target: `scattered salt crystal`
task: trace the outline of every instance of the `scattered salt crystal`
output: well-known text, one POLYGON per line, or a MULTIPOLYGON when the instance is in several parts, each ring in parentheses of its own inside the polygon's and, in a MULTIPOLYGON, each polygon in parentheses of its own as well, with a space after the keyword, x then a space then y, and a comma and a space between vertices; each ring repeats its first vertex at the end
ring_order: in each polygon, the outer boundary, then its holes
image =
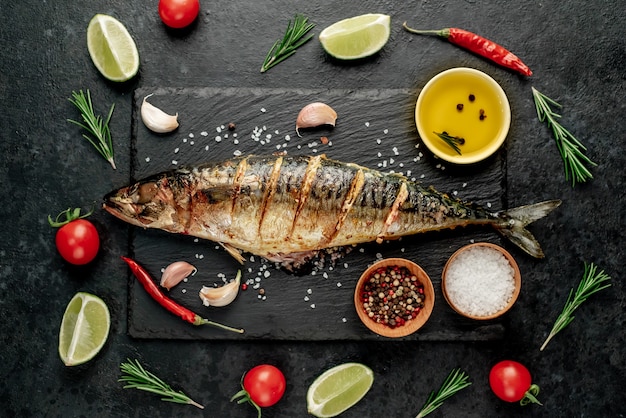
POLYGON ((200 134, 200 135, 205 137, 208 136, 208 132, 206 131, 202 131, 200 134))
POLYGON ((490 209, 492 205, 489 201, 487 204, 488 209, 489 207, 490 209))
POLYGON ((309 306, 313 309, 315 309, 316 305, 314 303, 309 306))
POLYGON ((172 164, 175 165, 179 164, 178 163, 176 160, 172 160, 172 164))
POLYGON ((196 143, 194 141, 190 141, 189 143, 190 145, 194 145, 196 143))
POLYGON ((379 143, 379 146, 382 142, 382 140, 381 139, 377 139, 376 141, 378 145, 379 143))
POLYGON ((285 135, 284 139, 286 140, 284 141, 290 141, 291 138, 290 135, 286 134, 288 135, 285 135))
POLYGON ((240 156, 242 155, 242 151, 238 150, 235 150, 233 153, 234 156, 240 156))
POLYGON ((347 320, 344 316, 342 319, 342 322, 346 323, 347 321, 347 320))
POLYGON ((473 247, 459 254, 448 266, 446 273, 446 291, 452 303, 460 310, 470 315, 482 317, 492 315, 505 307, 510 300, 515 289, 514 270, 504 255, 494 249, 486 247, 473 247))
POLYGON ((394 152, 394 155, 399 155, 399 152, 397 147, 393 147, 392 151, 394 152))
POLYGON ((323 276, 326 280, 328 278, 328 274, 325 272, 324 271, 323 276))
POLYGON ((383 132, 385 134, 389 133, 388 132, 388 129, 384 129, 383 132))
POLYGON ((307 296, 306 296, 303 298, 305 302, 307 302, 311 299, 307 296))
POLYGON ((150 162, 150 157, 146 157, 145 160, 146 162, 150 162))
POLYGON ((462 187, 465 188, 467 185, 467 183, 463 183, 462 187))
POLYGON ((337 284, 337 287, 341 287, 342 285, 341 281, 340 283, 339 281, 337 284))
POLYGON ((181 291, 182 293, 186 293, 187 290, 186 289, 182 289, 181 291))
POLYGON ((370 126, 370 122, 365 122, 365 126, 368 127, 370 126))
POLYGON ((222 141, 222 137, 218 135, 218 136, 215 137, 215 142, 220 142, 222 141))
POLYGON ((189 135, 189 138, 194 138, 194 134, 193 133, 189 133, 188 137, 189 135))
POLYGON ((206 145, 205 147, 205 151, 208 151, 209 149, 209 145, 206 145))
POLYGON ((233 142, 233 144, 238 145, 239 143, 239 142, 236 138, 233 142))
POLYGON ((184 143, 188 142, 187 141, 187 138, 183 138, 182 141, 184 143))
POLYGON ((179 152, 179 148, 178 147, 174 149, 174 152, 175 154, 179 152))
POLYGON ((344 268, 347 269, 348 267, 348 263, 344 263, 344 268))
POLYGON ((310 288, 308 289, 307 290, 307 294, 310 294, 308 295, 312 294, 312 289, 310 288))
POLYGON ((238 135, 237 133, 233 133, 232 135, 235 139, 238 135))
POLYGON ((261 108, 260 111, 264 113, 266 112, 266 109, 265 108, 261 108))
POLYGON ((221 127, 216 127, 216 131, 217 133, 221 133, 222 129, 221 127))

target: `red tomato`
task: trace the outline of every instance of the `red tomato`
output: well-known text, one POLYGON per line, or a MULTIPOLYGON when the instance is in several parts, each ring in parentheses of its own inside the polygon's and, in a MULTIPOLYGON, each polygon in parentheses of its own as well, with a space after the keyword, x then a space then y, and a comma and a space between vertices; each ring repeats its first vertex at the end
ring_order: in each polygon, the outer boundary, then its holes
POLYGON ((158 10, 160 17, 164 24, 172 28, 183 28, 191 24, 195 20, 198 15, 200 6, 199 0, 160 0, 158 6, 158 10))
POLYGON ((283 373, 277 368, 271 365, 263 364, 253 368, 246 373, 243 380, 243 387, 252 401, 260 407, 268 407, 277 403, 282 397, 286 388, 286 382, 283 373))
POLYGON ((57 232, 55 240, 56 246, 58 251, 63 258, 71 264, 80 265, 86 264, 93 260, 97 254, 99 249, 100 243, 98 232, 92 223, 84 219, 76 219, 62 226, 57 232))
POLYGON ((539 390, 538 386, 532 384, 531 374, 525 366, 518 362, 511 360, 503 360, 492 367, 489 376, 489 380, 490 386, 495 395, 507 402, 516 402, 520 401, 524 404, 531 402, 541 404, 535 397, 539 390))

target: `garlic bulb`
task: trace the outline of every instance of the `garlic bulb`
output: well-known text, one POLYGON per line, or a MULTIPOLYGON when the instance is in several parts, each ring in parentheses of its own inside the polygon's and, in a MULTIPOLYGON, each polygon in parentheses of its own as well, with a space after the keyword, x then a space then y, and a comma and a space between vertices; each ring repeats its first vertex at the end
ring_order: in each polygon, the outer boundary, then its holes
POLYGON ((232 281, 218 288, 203 286, 199 294, 200 298, 205 306, 211 306, 220 307, 225 306, 234 301, 239 291, 241 275, 241 271, 238 271, 237 275, 234 281, 232 281))
POLYGON ((192 265, 186 262, 182 261, 177 261, 167 266, 163 272, 161 278, 160 285, 168 290, 168 291, 190 275, 194 275, 198 270, 192 265))
POLYGON ((337 118, 337 114, 331 107, 324 103, 316 102, 308 105, 301 109, 296 120, 296 132, 300 137, 299 130, 301 128, 306 128, 315 127, 323 125, 330 125, 334 127, 337 118))
POLYGON ((141 110, 141 114, 142 120, 146 126, 148 128, 154 132, 161 133, 166 133, 175 130, 179 125, 177 119, 178 113, 175 115, 170 115, 146 101, 152 94, 150 94, 143 99, 141 110))

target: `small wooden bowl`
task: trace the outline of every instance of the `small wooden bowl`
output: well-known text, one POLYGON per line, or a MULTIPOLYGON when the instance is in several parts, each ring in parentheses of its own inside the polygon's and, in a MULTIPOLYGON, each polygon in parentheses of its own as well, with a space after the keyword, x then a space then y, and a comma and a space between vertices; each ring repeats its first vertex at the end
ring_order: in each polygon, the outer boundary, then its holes
POLYGON ((444 297, 452 309, 461 315, 476 320, 489 320, 497 318, 507 312, 515 303, 519 295, 521 288, 521 276, 519 268, 515 260, 509 252, 497 245, 485 242, 480 242, 467 245, 459 249, 450 257, 445 266, 442 273, 442 279, 441 286, 444 297), (492 314, 484 316, 478 316, 467 313, 455 305, 448 294, 447 287, 447 275, 448 269, 452 262, 462 253, 474 247, 483 247, 490 248, 497 251, 505 257, 514 271, 513 279, 515 288, 506 306, 502 309, 492 314))
POLYGON ((431 315, 434 305, 435 294, 431 280, 424 270, 418 265, 408 260, 400 258, 390 258, 376 262, 366 270, 361 276, 355 288, 354 299, 355 306, 358 316, 366 327, 375 333, 388 338, 398 338, 407 336, 415 332, 425 324, 431 315), (389 267, 391 266, 406 267, 409 271, 417 277, 418 281, 424 288, 424 295, 425 297, 424 306, 420 311, 415 318, 407 321, 403 325, 393 328, 375 321, 369 317, 363 308, 361 297, 362 288, 374 271, 382 267, 389 267))

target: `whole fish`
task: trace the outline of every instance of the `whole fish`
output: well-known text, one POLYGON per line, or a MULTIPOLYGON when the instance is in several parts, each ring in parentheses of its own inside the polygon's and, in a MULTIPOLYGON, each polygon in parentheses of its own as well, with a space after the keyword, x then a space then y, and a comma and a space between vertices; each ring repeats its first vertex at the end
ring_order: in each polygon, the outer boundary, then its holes
POLYGON ((560 204, 558 199, 498 212, 491 212, 480 206, 453 198, 421 185, 397 174, 386 174, 355 164, 328 159, 323 155, 306 157, 269 156, 265 157, 251 155, 222 162, 177 169, 155 175, 110 193, 105 198, 103 208, 113 215, 133 225, 189 235, 218 242, 242 263, 244 251, 281 264, 288 269, 299 268, 322 250, 374 241, 380 242, 419 233, 475 224, 488 224, 533 257, 540 258, 544 256, 539 244, 525 226, 546 215, 560 204))

